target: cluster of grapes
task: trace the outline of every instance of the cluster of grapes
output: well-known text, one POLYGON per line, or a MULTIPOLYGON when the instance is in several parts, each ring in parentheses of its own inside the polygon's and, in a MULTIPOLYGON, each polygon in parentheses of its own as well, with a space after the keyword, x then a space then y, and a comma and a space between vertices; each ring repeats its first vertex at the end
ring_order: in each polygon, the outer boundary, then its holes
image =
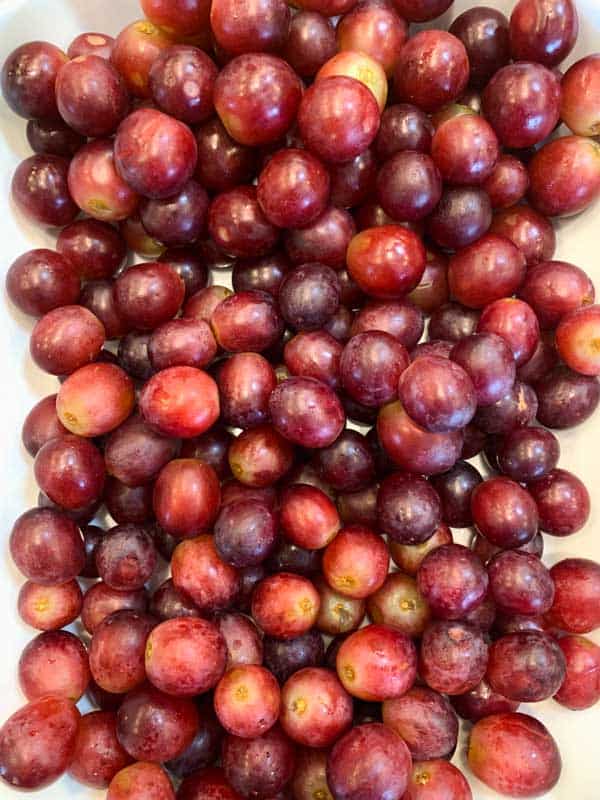
POLYGON ((37 403, 22 431, 40 491, 39 504, 16 520, 10 539, 11 557, 26 579, 17 603, 22 620, 41 631, 20 656, 19 679, 28 703, 0 728, 0 777, 17 788, 42 788, 64 772, 118 800, 471 800, 467 778, 452 763, 461 718, 471 724, 468 760, 472 773, 500 793, 534 798, 558 781, 562 762, 551 732, 517 707, 549 698, 577 710, 600 700, 600 648, 582 635, 600 627, 600 564, 581 558, 564 559, 548 570, 542 562, 543 534, 564 538, 581 530, 590 515, 590 495, 578 477, 559 467, 560 446, 553 432, 589 419, 600 401, 600 311, 589 276, 574 264, 553 260, 556 242, 552 218, 580 213, 600 196, 600 54, 586 56, 563 74, 557 68, 576 43, 579 22, 572 0, 519 0, 510 18, 484 6, 467 10, 447 30, 422 30, 409 38, 409 23, 431 20, 450 8, 451 0, 302 0, 299 12, 278 0, 141 0, 147 19, 130 24, 116 38, 85 32, 65 52, 46 42, 26 43, 8 56, 2 71, 2 93, 14 112, 28 119, 27 135, 35 154, 18 165, 12 184, 13 203, 30 221, 61 228, 55 249, 32 249, 7 270, 7 292, 17 309, 36 318, 30 352, 36 365, 62 381, 57 393, 37 403), (474 527, 471 548, 454 542, 452 530, 474 527), (81 716, 75 704, 86 693, 99 710, 81 716), (491 474, 485 478, 468 460, 483 453, 491 474), (209 281, 230 274, 234 291, 209 281), (81 637, 62 629, 81 617, 81 637), (103 506, 111 518, 105 528, 96 518, 103 506), (560 120, 572 134, 553 138, 560 120), (147 261, 128 265, 130 250, 147 261))

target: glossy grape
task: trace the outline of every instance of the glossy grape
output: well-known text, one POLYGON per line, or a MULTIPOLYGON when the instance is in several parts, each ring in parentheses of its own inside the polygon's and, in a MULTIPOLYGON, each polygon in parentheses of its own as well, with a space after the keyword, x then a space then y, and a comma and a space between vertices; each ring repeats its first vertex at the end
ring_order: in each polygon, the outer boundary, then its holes
POLYGON ((11 185, 11 192, 17 209, 27 218, 40 225, 55 226, 67 225, 74 220, 78 212, 76 203, 70 193, 68 182, 69 164, 68 160, 59 156, 43 154, 32 156, 21 162, 14 173, 11 185))
POLYGON ((414 760, 427 760, 450 757, 456 746, 458 734, 458 721, 450 703, 446 698, 430 689, 419 687, 415 687, 401 697, 385 701, 383 705, 383 722, 402 737, 407 744, 414 760))
POLYGON ((505 15, 498 10, 482 6, 477 6, 467 10, 457 17, 449 28, 449 32, 460 39, 464 45, 469 58, 470 67, 469 84, 476 88, 483 88, 496 72, 508 63, 510 57, 509 40, 509 22, 505 15))
POLYGON ((328 758, 326 775, 332 794, 339 800, 356 800, 367 795, 375 800, 383 800, 388 797, 402 797, 407 786, 411 767, 411 756, 406 744, 396 733, 380 723, 370 723, 355 727, 337 742, 328 758))
POLYGON ((525 148, 536 144, 546 138, 556 126, 559 117, 560 85, 555 75, 544 66, 526 61, 502 67, 488 83, 483 95, 483 111, 503 146, 514 148, 525 148))
POLYGON ((264 53, 246 53, 235 58, 226 65, 217 78, 214 89, 214 103, 218 116, 232 138, 243 145, 257 146, 276 141, 282 137, 291 126, 299 107, 302 94, 301 82, 290 66, 280 58, 264 53))
POLYGON ((404 45, 395 69, 394 76, 397 96, 401 101, 413 104, 425 112, 435 111, 457 98, 466 87, 469 71, 469 62, 466 50, 460 39, 444 31, 432 30, 418 32, 404 45))
POLYGON ((366 86, 354 78, 343 75, 324 77, 306 91, 301 101, 298 113, 298 123, 301 136, 308 149, 327 162, 342 163, 358 156, 371 144, 376 135, 379 121, 379 109, 374 96, 366 86))
POLYGON ((579 29, 577 11, 574 3, 568 0, 519 0, 512 12, 510 20, 510 50, 514 61, 534 61, 551 68, 556 66, 569 55, 576 41, 579 29))
POLYGON ((55 86, 56 77, 60 68, 67 62, 67 55, 57 47, 47 42, 33 41, 22 45, 8 55, 3 65, 1 79, 3 96, 12 110, 20 116, 27 118, 55 118, 59 116, 56 103, 55 86))
POLYGON ((29 703, 13 714, 4 724, 0 730, 0 767, 4 781, 15 788, 24 789, 41 789, 56 780, 67 768, 74 752, 80 714, 72 701, 60 697, 48 696, 29 703))

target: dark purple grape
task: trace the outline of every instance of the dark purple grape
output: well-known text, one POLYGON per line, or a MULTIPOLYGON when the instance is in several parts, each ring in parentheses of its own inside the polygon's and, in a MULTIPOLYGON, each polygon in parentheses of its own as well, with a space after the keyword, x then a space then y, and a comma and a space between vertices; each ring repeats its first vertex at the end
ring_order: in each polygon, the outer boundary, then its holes
POLYGON ((293 777, 296 761, 294 745, 277 724, 264 734, 253 739, 244 739, 230 735, 225 737, 222 750, 222 762, 226 777, 235 791, 246 797, 275 797, 293 777))
POLYGON ((449 303, 434 311, 430 319, 427 337, 431 340, 440 340, 456 342, 475 333, 480 315, 478 310, 464 307, 457 303, 449 303))
POLYGON ((451 757, 456 747, 458 735, 458 721, 450 702, 442 695, 430 689, 422 687, 414 687, 400 697, 384 701, 382 710, 384 723, 404 739, 414 759, 419 761, 451 757))
POLYGON ((382 166, 378 173, 376 186, 378 199, 384 211, 392 218, 399 221, 417 221, 425 218, 435 209, 441 197, 442 191, 442 180, 439 170, 429 155, 412 151, 400 151, 391 156, 382 166))
POLYGON ((241 500, 226 505, 221 511, 214 524, 214 539, 217 552, 224 561, 236 567, 254 566, 263 562, 271 553, 275 545, 277 530, 275 515, 263 504, 256 500, 241 500))
POLYGON ((269 293, 274 297, 278 296, 281 285, 291 266, 286 256, 281 251, 277 251, 261 257, 236 260, 233 265, 232 284, 235 291, 240 292, 252 290, 257 290, 269 293))
POLYGON ((471 526, 473 522, 471 510, 471 495, 475 487, 483 481, 482 476, 476 468, 465 461, 458 461, 450 471, 432 478, 431 482, 440 499, 442 512, 442 519, 451 527, 463 528, 471 526))
POLYGON ((476 413, 473 421, 481 430, 488 434, 508 434, 514 429, 529 425, 534 421, 538 408, 538 403, 536 393, 532 387, 517 380, 506 395, 494 403, 481 408, 476 413))
POLYGON ((34 41, 22 45, 8 55, 2 68, 1 82, 3 95, 7 103, 16 114, 29 119, 60 118, 56 103, 55 84, 58 71, 69 60, 64 52, 52 44, 42 41, 34 41))
POLYGON ((407 104, 390 105, 383 112, 377 137, 374 145, 376 153, 381 160, 389 158, 397 152, 402 151, 415 151, 423 153, 430 153, 434 129, 432 122, 426 114, 415 106, 407 104))
POLYGON ((206 286, 208 279, 208 266, 202 256, 202 253, 198 251, 198 247, 193 248, 183 247, 173 247, 164 251, 158 261, 168 263, 184 282, 186 299, 198 291, 206 286))
POLYGON ((152 333, 131 332, 121 338, 118 349, 118 360, 121 367, 133 377, 144 381, 149 379, 155 372, 149 357, 148 348, 152 333))
POLYGON ((184 778, 213 764, 219 756, 221 743, 225 732, 217 719, 212 706, 212 702, 204 700, 199 702, 198 727, 196 734, 192 742, 182 754, 165 765, 169 771, 180 778, 184 778))
POLYGON ((560 446, 557 438, 551 432, 539 427, 518 427, 509 433, 502 441, 498 450, 498 463, 502 472, 514 480, 525 483, 544 477, 557 466, 560 455, 560 446))
POLYGON ((567 429, 583 423, 593 414, 600 401, 600 383, 596 377, 587 376, 576 373, 564 365, 559 365, 549 372, 539 381, 535 385, 538 402, 537 420, 544 426, 555 429, 567 429))
POLYGON ((377 520, 380 531, 388 536, 392 541, 407 545, 419 544, 427 540, 435 531, 441 520, 441 509, 440 498, 430 483, 421 476, 396 472, 386 478, 380 486, 377 498, 377 520))
POLYGON ((141 524, 151 521, 154 517, 152 502, 152 485, 130 487, 112 477, 108 477, 105 484, 103 499, 109 513, 118 524, 136 523, 141 524))
POLYGON ((175 45, 162 51, 153 62, 149 74, 149 85, 154 102, 164 112, 181 120, 189 125, 195 125, 208 119, 213 113, 212 93, 218 70, 211 58, 199 48, 186 45, 175 45))
MULTIPOLYGON (((471 547, 484 564, 487 566, 494 556, 504 551, 503 549, 491 543, 482 535, 476 534, 471 542, 471 547)), ((537 533, 530 541, 519 547, 514 549, 523 552, 532 554, 537 557, 543 556, 544 545, 543 534, 537 533)))
POLYGON ((311 577, 317 574, 321 568, 322 553, 317 550, 311 550, 305 549, 285 539, 281 538, 276 544, 275 548, 266 562, 266 566, 270 573, 285 572, 291 572, 305 576, 311 577))
POLYGON ((453 697, 451 702, 460 717, 471 722, 476 722, 480 719, 495 714, 516 711, 519 705, 518 701, 510 700, 492 689, 484 678, 479 685, 468 692, 453 697))
POLYGON ((264 640, 264 664, 275 676, 280 683, 284 684, 292 674, 306 667, 319 667, 324 660, 325 648, 321 634, 317 630, 312 630, 296 638, 283 640, 268 636, 264 640))
POLYGON ((340 302, 340 294, 341 288, 336 274, 332 268, 320 263, 311 263, 297 267, 284 278, 279 289, 278 298, 281 313, 286 322, 298 330, 316 330, 322 327, 337 310, 340 302))
POLYGON ((200 182, 208 191, 222 192, 235 188, 238 184, 250 183, 257 169, 257 159, 255 150, 241 144, 231 137, 220 120, 216 118, 206 122, 197 129, 196 136, 198 151, 198 161, 196 169, 196 176, 200 182))
POLYGON ((330 167, 331 181, 331 203, 335 206, 346 208, 357 206, 368 198, 374 190, 377 172, 377 163, 372 149, 366 149, 365 151, 347 162, 330 167))
POLYGON ((510 61, 509 32, 509 25, 507 17, 497 10, 482 6, 469 9, 457 17, 449 28, 449 32, 458 37, 463 43, 469 56, 470 70, 469 84, 481 90, 496 72, 510 61))
MULTIPOLYGON (((139 208, 140 218, 145 229, 150 236, 168 246, 182 246, 194 243, 204 234, 206 225, 209 203, 209 197, 204 188, 196 181, 190 180, 182 187, 178 193, 166 199, 143 199, 139 208)), ((171 262, 163 256, 160 261, 171 262)))
POLYGON ((314 457, 314 461, 324 481, 336 491, 341 492, 353 492, 364 488, 373 481, 375 474, 374 460, 369 445, 363 436, 354 430, 345 430, 331 446, 318 450, 314 457))
POLYGON ((461 365, 473 382, 477 396, 478 406, 486 406, 501 400, 512 388, 515 380, 516 370, 515 363, 510 348, 503 339, 495 334, 473 334, 458 341, 451 353, 452 360, 461 365))
POLYGON ((27 252, 15 260, 8 270, 6 276, 6 290, 10 299, 19 310, 32 316, 39 317, 56 308, 77 303, 80 292, 80 278, 73 266, 60 254, 48 249, 39 248, 27 252))
POLYGON ((285 49, 285 59, 302 78, 314 77, 323 64, 336 54, 336 44, 335 29, 330 19, 316 10, 302 10, 292 17, 285 49))
POLYGON ((174 586, 172 579, 168 579, 155 590, 151 598, 149 608, 149 612, 158 619, 163 621, 184 616, 200 616, 200 612, 190 598, 174 586))
POLYGON ((428 219, 427 228, 428 233, 437 245, 444 249, 457 250, 475 242, 487 232, 492 222, 492 211, 491 202, 486 192, 482 189, 471 187, 451 187, 445 189, 438 205, 428 219))
POLYGON ((203 461, 214 469, 220 479, 225 479, 231 475, 228 459, 228 453, 229 447, 234 437, 227 429, 218 425, 214 425, 208 431, 197 438, 185 440, 182 446, 181 453, 181 458, 194 458, 203 461))
POLYGON ((72 222, 80 211, 70 195, 67 177, 69 169, 68 159, 53 155, 35 155, 21 162, 14 173, 11 186, 12 196, 19 211, 27 218, 41 225, 56 226, 64 226, 72 222))
POLYGON ((26 133, 28 142, 34 153, 55 155, 70 158, 81 148, 87 139, 77 133, 61 120, 47 119, 31 119, 27 124, 26 133))

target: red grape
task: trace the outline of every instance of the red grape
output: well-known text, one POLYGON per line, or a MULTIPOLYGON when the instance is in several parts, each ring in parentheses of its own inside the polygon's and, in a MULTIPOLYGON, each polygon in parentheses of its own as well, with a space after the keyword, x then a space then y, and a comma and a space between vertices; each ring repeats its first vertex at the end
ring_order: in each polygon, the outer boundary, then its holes
POLYGON ((192 539, 187 539, 178 544, 173 554, 171 564, 172 576, 175 587, 191 597, 198 607, 201 613, 229 607, 237 596, 240 584, 240 577, 237 570, 220 559, 215 547, 213 537, 209 535, 202 535, 192 539))
POLYGON ((343 75, 333 75, 321 79, 310 87, 304 94, 298 110, 298 124, 300 133, 307 148, 325 161, 336 164, 346 162, 360 155, 373 141, 377 132, 380 111, 375 98, 370 89, 354 78, 343 75))
POLYGON ((240 144, 255 146, 277 141, 285 134, 292 124, 298 110, 302 94, 302 86, 300 80, 288 64, 278 57, 263 53, 247 53, 234 58, 221 71, 214 86, 214 103, 218 116, 230 135, 240 144))
POLYGON ((402 696, 383 702, 382 713, 384 723, 404 739, 414 760, 427 760, 447 758, 451 757, 456 747, 458 735, 458 722, 455 712, 447 699, 433 690, 422 687, 414 687, 402 696))
POLYGON ((58 108, 64 121, 79 134, 87 137, 100 138, 114 133, 119 124, 128 112, 130 103, 129 95, 124 81, 119 73, 109 61, 97 55, 86 55, 76 57, 62 66, 56 78, 56 96, 58 108))
MULTIPOLYGON (((469 60, 463 43, 453 35, 441 30, 428 30, 419 32, 404 45, 395 68, 394 79, 397 97, 402 101, 413 104, 425 112, 435 111, 456 99, 466 87, 469 74, 469 60)), ((402 5, 406 4, 407 0, 395 0, 396 7, 402 15, 402 5)))
POLYGON ((43 585, 29 580, 21 587, 18 598, 18 612, 24 622, 39 630, 57 630, 73 622, 80 614, 82 607, 82 592, 76 580, 72 579, 64 583, 53 585, 43 585))
POLYGON ((112 37, 103 33, 91 32, 84 32, 75 37, 69 46, 67 52, 69 58, 73 59, 79 56, 92 55, 97 55, 109 60, 111 55, 115 39, 112 37))
POLYGON ((56 780, 68 767, 74 752, 80 715, 73 701, 54 696, 47 696, 31 702, 13 714, 4 724, 0 730, 0 769, 3 779, 10 785, 18 789, 40 789, 56 780))
POLYGON ((75 202, 80 209, 96 219, 110 222, 124 220, 134 213, 138 205, 138 195, 116 169, 113 140, 103 139, 88 143, 81 148, 70 163, 68 175, 69 189, 75 202))
POLYGON ((245 53, 268 52, 277 52, 281 50, 286 41, 290 20, 290 10, 284 0, 270 0, 245 4, 242 14, 233 0, 214 0, 211 5, 210 18, 211 28, 216 42, 229 55, 239 55, 245 53))
POLYGON ((6 290, 11 301, 24 313, 39 317, 54 309, 77 302, 80 292, 80 279, 76 271, 66 258, 51 250, 41 248, 29 251, 15 260, 8 270, 6 276, 6 290))
POLYGON ((85 692, 90 680, 90 673, 87 650, 77 636, 66 631, 47 631, 34 638, 23 651, 19 660, 18 672, 20 686, 28 701, 32 701, 51 695, 77 702, 85 692))
POLYGON ((214 705, 218 719, 228 733, 247 739, 253 739, 267 732, 276 723, 280 713, 280 690, 276 679, 268 669, 258 665, 241 665, 229 670, 220 680, 215 690, 214 705))
POLYGON ((132 760, 119 743, 116 734, 116 713, 109 711, 97 711, 83 715, 80 721, 74 750, 73 759, 68 770, 70 776, 74 778, 80 783, 99 789, 106 789, 117 772, 130 764, 132 760))
POLYGON ((57 118, 59 115, 56 103, 55 86, 56 77, 60 68, 67 62, 67 56, 62 50, 50 43, 41 41, 34 41, 22 45, 8 55, 3 65, 1 79, 2 93, 8 105, 17 114, 28 119, 35 118, 57 118))
POLYGON ((175 793, 167 773, 157 764, 146 762, 137 762, 120 770, 111 781, 106 796, 106 800, 175 800, 175 793))
POLYGON ((226 648, 224 640, 214 623, 192 616, 164 621, 151 632, 146 643, 145 664, 147 677, 153 685, 165 693, 179 697, 191 697, 207 691, 215 686, 225 670, 226 658, 226 648))
POLYGON ((471 732, 468 751, 468 762, 475 775, 491 788, 504 794, 525 797, 532 797, 549 791, 559 780, 561 769, 561 760, 556 743, 546 728, 537 720, 527 715, 518 713, 499 713, 484 718, 476 723, 471 732))
POLYGON ((187 438, 198 436, 206 430, 217 420, 219 413, 219 402, 217 386, 212 378, 204 372, 193 367, 182 366, 165 369, 158 373, 145 384, 140 395, 139 406, 145 420, 162 434, 187 438))
POLYGON ((371 723, 356 726, 338 741, 328 756, 326 775, 328 784, 334 797, 338 800, 359 800, 367 795, 374 800, 383 800, 389 797, 403 797, 408 784, 411 767, 411 756, 405 743, 396 733, 380 723, 371 723))
POLYGON ((568 56, 575 44, 579 30, 577 9, 571 0, 519 0, 512 12, 510 20, 510 50, 514 61, 533 61, 551 68, 556 66, 568 56))
POLYGON ((537 151, 529 165, 530 184, 529 197, 531 203, 537 211, 550 217, 568 217, 579 213, 589 207, 600 194, 600 145, 591 138, 575 136, 566 136, 550 142, 537 151), (552 181, 548 182, 548 175, 552 175, 552 181))
POLYGON ((523 148, 532 146, 544 140, 556 126, 560 113, 560 81, 548 68, 525 60, 502 68, 496 72, 487 85, 482 97, 484 114, 492 126, 501 144, 511 148, 523 148))
POLYGON ((354 696, 367 701, 379 702, 402 696, 414 684, 417 667, 417 660, 415 647, 411 639, 393 626, 372 624, 352 633, 343 642, 338 652, 336 660, 338 677, 346 690, 354 696))
POLYGON ((285 58, 299 76, 306 77, 311 77, 315 75, 323 64, 336 54, 336 38, 335 29, 331 21, 322 14, 316 11, 301 11, 291 17, 285 49, 285 58))
POLYGON ((136 97, 143 98, 151 98, 151 92, 149 84, 149 74, 152 65, 161 52, 170 47, 173 43, 171 37, 162 29, 148 20, 138 20, 125 27, 118 35, 113 45, 110 60, 122 76, 130 93, 136 97))
POLYGON ((561 82, 561 118, 573 133, 584 136, 593 136, 597 134, 600 124, 600 119, 598 115, 597 98, 600 91, 600 58, 598 54, 591 54, 579 60, 568 69, 561 82))
POLYGON ((76 198, 71 196, 68 175, 70 171, 68 160, 59 156, 42 154, 32 156, 21 162, 14 173, 11 185, 11 193, 17 209, 27 218, 41 225, 54 226, 64 226, 72 222, 78 214, 76 198))

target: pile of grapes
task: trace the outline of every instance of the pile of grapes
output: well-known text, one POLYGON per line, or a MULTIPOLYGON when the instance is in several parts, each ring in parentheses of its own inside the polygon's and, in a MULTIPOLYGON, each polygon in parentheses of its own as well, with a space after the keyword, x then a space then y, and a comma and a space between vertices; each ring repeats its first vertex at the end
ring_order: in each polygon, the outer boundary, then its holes
POLYGON ((9 299, 35 321, 29 346, 34 363, 61 381, 57 393, 41 400, 26 417, 22 433, 40 491, 38 505, 18 517, 10 537, 11 557, 26 579, 17 600, 20 617, 39 632, 19 658, 19 681, 28 703, 0 728, 0 777, 15 788, 38 789, 65 773, 120 800, 472 800, 466 776, 451 764, 462 718, 468 728, 471 773, 501 794, 532 798, 552 789, 561 775, 561 755, 549 730, 517 707, 551 698, 571 709, 587 708, 600 700, 600 648, 583 635, 600 627, 600 563, 569 557, 548 569, 541 560, 545 536, 566 537, 583 529, 590 512, 589 493, 577 476, 559 467, 558 430, 584 423, 600 402, 600 314, 591 280, 579 266, 556 260, 553 219, 581 213, 600 196, 600 53, 560 70, 579 33, 573 0, 519 0, 509 18, 487 7, 472 7, 445 29, 410 29, 449 10, 451 0, 299 0, 300 9, 270 0, 141 0, 144 15, 116 37, 84 32, 64 51, 44 41, 26 43, 6 57, 1 87, 8 106, 25 119, 33 155, 17 166, 12 183, 13 206, 30 221, 60 229, 55 249, 34 249, 16 260, 5 275, 9 299), (452 529, 475 529, 470 547, 454 542, 452 529), (97 710, 81 715, 76 704, 86 693, 97 710))

